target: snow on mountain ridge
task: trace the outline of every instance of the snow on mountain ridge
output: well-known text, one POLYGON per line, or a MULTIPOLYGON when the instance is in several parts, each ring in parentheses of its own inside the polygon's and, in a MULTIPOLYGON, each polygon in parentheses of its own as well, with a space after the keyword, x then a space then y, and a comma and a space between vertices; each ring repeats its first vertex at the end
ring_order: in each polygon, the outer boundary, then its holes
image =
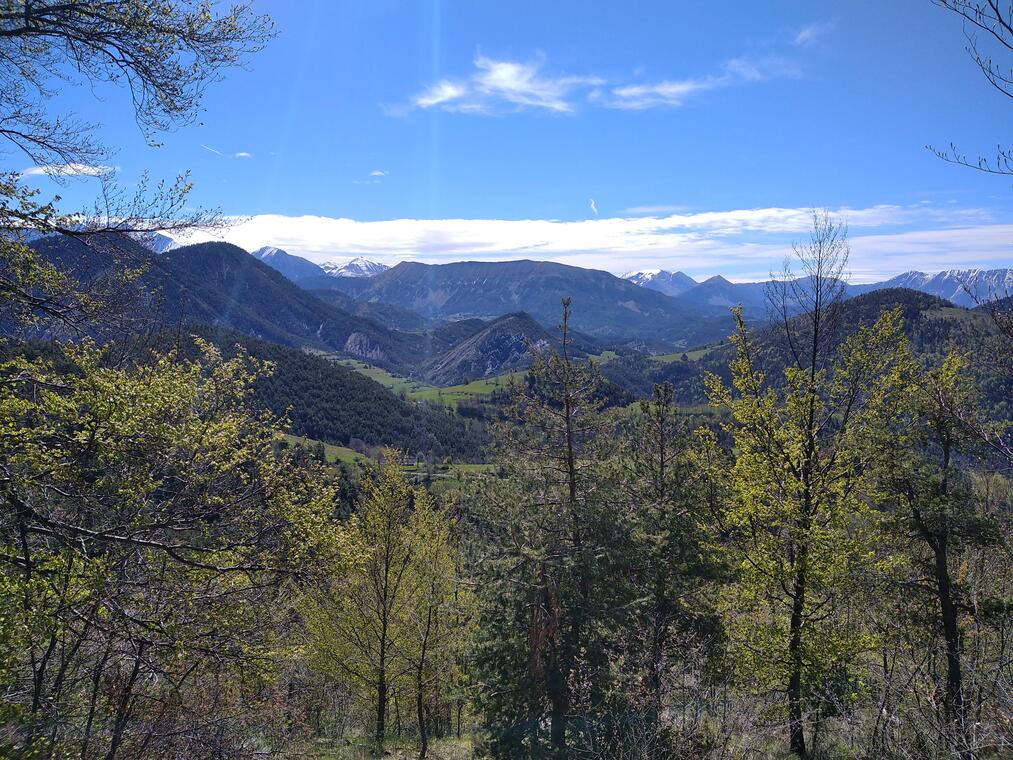
POLYGON ((622 278, 636 285, 658 291, 671 296, 676 296, 696 286, 697 282, 681 272, 671 272, 660 268, 626 273, 622 278))
POLYGON ((350 260, 344 259, 334 259, 324 262, 319 265, 328 275, 336 277, 372 277, 388 269, 387 265, 360 257, 356 257, 350 260))

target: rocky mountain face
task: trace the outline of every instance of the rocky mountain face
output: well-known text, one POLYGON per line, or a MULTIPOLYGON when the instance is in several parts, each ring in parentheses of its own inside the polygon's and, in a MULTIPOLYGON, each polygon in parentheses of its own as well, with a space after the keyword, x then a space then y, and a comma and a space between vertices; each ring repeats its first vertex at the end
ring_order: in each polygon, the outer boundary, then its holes
POLYGON ((529 366, 532 360, 529 346, 546 347, 554 340, 545 329, 528 315, 522 312, 505 315, 482 327, 472 335, 459 342, 448 351, 431 362, 424 370, 424 376, 428 381, 438 385, 452 385, 483 377, 489 377, 529 366))

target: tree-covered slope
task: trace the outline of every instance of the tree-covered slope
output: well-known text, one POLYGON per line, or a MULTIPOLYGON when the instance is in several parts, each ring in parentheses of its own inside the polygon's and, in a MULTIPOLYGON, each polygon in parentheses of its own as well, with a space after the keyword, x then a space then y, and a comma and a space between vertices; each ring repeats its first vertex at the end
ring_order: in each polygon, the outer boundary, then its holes
MULTIPOLYGON (((929 294, 907 289, 882 289, 844 301, 839 312, 838 333, 842 336, 853 334, 860 325, 872 325, 885 310, 901 308, 905 331, 915 352, 930 363, 939 363, 950 349, 967 351, 971 356, 971 363, 980 384, 985 403, 996 414, 1009 416, 1013 411, 1010 401, 1013 391, 1009 380, 988 361, 985 347, 994 330, 991 320, 984 310, 968 310, 929 294)), ((643 355, 623 355, 604 364, 602 370, 609 379, 638 396, 647 397, 656 383, 672 382, 681 404, 699 404, 707 401, 702 378, 709 371, 729 381, 729 364, 734 355, 734 348, 727 342, 722 343, 694 353, 695 357, 663 363, 643 355)), ((781 338, 782 331, 760 325, 756 329, 758 361, 771 379, 780 378, 788 361, 788 349, 781 338)))
MULTIPOLYGON (((114 244, 133 262, 146 268, 135 285, 141 291, 144 307, 152 321, 166 325, 199 324, 223 327, 287 346, 310 347, 340 352, 381 365, 407 369, 417 365, 426 355, 426 344, 418 337, 395 330, 314 297, 271 267, 232 244, 215 242, 184 246, 156 256, 124 236, 114 244)), ((41 239, 33 245, 51 259, 60 261, 62 267, 88 261, 88 269, 77 276, 91 276, 101 265, 89 247, 79 241, 62 237, 41 239)))
POLYGON ((293 434, 346 446, 355 438, 373 446, 383 445, 439 459, 449 456, 457 460, 481 460, 485 436, 481 429, 442 406, 408 400, 359 373, 324 356, 256 339, 231 331, 204 328, 195 331, 222 349, 226 356, 233 356, 238 345, 255 358, 271 362, 274 366, 273 374, 256 381, 253 401, 274 414, 287 416, 293 434))
POLYGON ((458 343, 445 353, 432 361, 424 370, 424 375, 429 382, 439 385, 451 385, 467 382, 472 379, 491 376, 528 366, 532 362, 528 344, 548 346, 554 342, 548 332, 528 315, 522 312, 503 316, 458 343))
POLYGON ((682 306, 664 294, 641 287, 603 271, 585 269, 555 263, 524 260, 504 262, 462 262, 438 265, 404 262, 369 280, 368 289, 357 298, 394 304, 431 317, 456 319, 466 317, 495 318, 507 313, 525 311, 545 328, 556 325, 560 316, 561 300, 567 296, 573 299, 573 328, 599 338, 661 338, 693 344, 717 338, 729 329, 731 320, 720 316, 717 321, 701 319, 699 313, 682 306))

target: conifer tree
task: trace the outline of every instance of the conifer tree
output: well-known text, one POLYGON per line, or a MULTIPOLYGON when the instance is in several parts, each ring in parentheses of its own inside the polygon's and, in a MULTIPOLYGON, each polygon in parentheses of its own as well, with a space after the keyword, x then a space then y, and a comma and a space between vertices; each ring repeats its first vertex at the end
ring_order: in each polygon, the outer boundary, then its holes
POLYGON ((605 437, 597 392, 601 381, 595 365, 575 359, 569 327, 570 301, 565 299, 558 351, 534 348, 534 362, 524 386, 513 388, 514 401, 497 433, 498 460, 506 477, 484 483, 474 505, 476 529, 485 550, 475 560, 479 638, 475 659, 480 678, 492 685, 479 698, 492 733, 493 751, 502 756, 563 757, 588 738, 590 727, 587 714, 575 715, 578 698, 573 689, 580 672, 593 673, 587 695, 579 698, 592 712, 603 698, 602 676, 607 673, 607 617, 619 612, 613 602, 620 574, 609 571, 612 563, 624 560, 613 548, 622 545, 616 534, 620 527, 614 502, 601 475, 601 463, 614 443, 605 437), (544 722, 550 727, 547 749, 540 729, 544 722))
MULTIPOLYGON (((636 576, 635 596, 643 600, 639 614, 646 632, 643 662, 648 688, 647 732, 657 734, 662 730, 658 720, 665 706, 665 669, 681 657, 673 644, 695 637, 714 639, 714 610, 706 584, 718 571, 716 560, 708 548, 710 527, 715 525, 725 497, 720 475, 712 465, 727 466, 708 430, 693 430, 688 419, 680 414, 675 404, 673 387, 667 383, 655 387, 652 401, 643 401, 623 420, 619 478, 628 499, 632 557, 631 566, 636 576)), ((638 611, 630 609, 631 624, 638 611)), ((704 663, 696 662, 691 667, 700 668, 704 663)), ((707 651, 707 644, 695 651, 707 651)))

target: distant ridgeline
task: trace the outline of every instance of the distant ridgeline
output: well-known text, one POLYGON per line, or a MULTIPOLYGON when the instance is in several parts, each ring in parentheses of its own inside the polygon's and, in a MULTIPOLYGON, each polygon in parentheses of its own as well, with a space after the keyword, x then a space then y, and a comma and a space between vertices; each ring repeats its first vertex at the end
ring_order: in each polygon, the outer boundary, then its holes
MULTIPOLYGON (((426 409, 364 382, 347 369, 298 349, 359 359, 403 377, 438 386, 450 386, 525 369, 531 362, 529 346, 555 346, 561 298, 573 297, 574 349, 578 357, 609 354, 601 369, 618 390, 615 398, 648 396, 656 382, 671 381, 682 404, 703 403, 703 374, 709 371, 726 377, 731 348, 721 343, 734 327, 728 307, 739 304, 764 341, 766 283, 732 283, 718 276, 699 284, 681 272, 636 272, 623 277, 544 261, 462 262, 437 266, 405 261, 390 269, 363 259, 319 265, 276 248, 263 248, 251 255, 235 245, 217 242, 183 246, 161 240, 106 237, 102 246, 117 248, 127 260, 143 263, 147 270, 135 285, 135 309, 148 331, 196 325, 255 338, 249 349, 274 354, 283 369, 257 391, 276 414, 288 409, 295 432, 338 444, 357 437, 373 443, 400 443, 413 450, 460 456, 468 436, 449 413, 426 409), (371 415, 348 399, 365 395, 390 412, 371 415)), ((952 345, 983 355, 991 326, 983 311, 957 307, 939 297, 943 293, 965 305, 1013 290, 1013 269, 947 271, 931 276, 912 272, 879 284, 850 286, 843 318, 849 326, 872 322, 884 307, 902 306, 908 331, 918 352, 936 359, 952 345)), ((79 241, 52 236, 33 241, 33 246, 83 279, 101 277, 104 260, 79 241)), ((1008 404, 1009 387, 985 362, 978 362, 983 391, 993 407, 1008 404)), ((764 358, 776 377, 784 356, 771 344, 764 358)))
MULTIPOLYGON (((1009 418, 1013 413, 1013 380, 988 359, 997 331, 984 306, 971 309, 956 306, 938 297, 908 289, 893 288, 869 292, 842 303, 839 332, 844 337, 853 334, 860 324, 870 326, 884 310, 901 308, 905 329, 916 353, 930 363, 938 363, 952 348, 967 351, 981 387, 983 405, 1000 418, 1009 418)), ((734 356, 734 348, 729 342, 723 342, 679 356, 665 357, 666 361, 643 355, 624 355, 602 364, 603 374, 617 384, 639 396, 648 395, 655 383, 670 382, 675 386, 677 398, 683 403, 697 405, 706 401, 703 379, 707 372, 716 374, 727 382, 730 378, 729 364, 734 356)), ((773 381, 780 379, 788 359, 787 350, 776 329, 759 326, 757 330, 758 348, 766 374, 773 381)))

